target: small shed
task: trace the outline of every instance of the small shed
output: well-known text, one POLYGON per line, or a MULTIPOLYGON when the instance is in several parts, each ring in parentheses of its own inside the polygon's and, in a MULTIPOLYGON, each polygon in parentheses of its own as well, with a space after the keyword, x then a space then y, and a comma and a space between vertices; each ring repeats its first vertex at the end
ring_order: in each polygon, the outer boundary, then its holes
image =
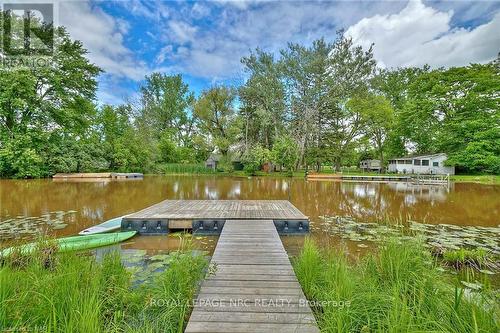
POLYGON ((205 162, 205 166, 213 170, 216 170, 218 166, 218 164, 221 158, 221 156, 217 154, 211 154, 207 159, 205 162))
POLYGON ((276 165, 275 165, 271 162, 266 162, 262 165, 261 170, 267 173, 274 172, 276 171, 276 165))
POLYGON ((381 169, 381 161, 377 159, 368 159, 366 160, 362 160, 360 163, 360 169, 364 170, 365 171, 374 171, 379 172, 381 169))

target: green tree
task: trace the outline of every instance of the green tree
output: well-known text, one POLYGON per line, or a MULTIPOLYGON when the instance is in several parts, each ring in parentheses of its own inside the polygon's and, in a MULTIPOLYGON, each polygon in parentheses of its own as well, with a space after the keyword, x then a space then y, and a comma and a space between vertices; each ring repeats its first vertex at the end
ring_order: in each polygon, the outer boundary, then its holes
POLYGON ((493 63, 483 65, 475 64, 464 67, 451 68, 446 70, 440 69, 421 74, 409 87, 409 97, 401 116, 405 121, 406 125, 403 133, 414 146, 417 152, 444 152, 448 154, 450 164, 456 165, 460 170, 468 172, 498 172, 500 160, 500 101, 499 89, 500 85, 500 73, 498 67, 493 63))
POLYGON ((388 70, 388 69, 379 70, 377 74, 371 81, 371 87, 375 92, 384 96, 389 100, 394 110, 394 122, 391 130, 388 134, 386 146, 388 156, 395 157, 407 155, 406 146, 408 143, 408 138, 405 134, 405 129, 407 126, 407 120, 401 115, 408 101, 408 95, 410 84, 414 82, 420 75, 429 71, 430 67, 426 65, 422 68, 410 67, 400 68, 388 70))
POLYGON ((139 118, 158 138, 162 136, 165 131, 170 133, 174 141, 179 145, 187 145, 193 128, 193 120, 190 116, 194 101, 194 96, 187 84, 183 82, 181 75, 168 75, 160 73, 154 73, 145 77, 145 81, 140 90, 141 94, 140 101, 139 118))
POLYGON ((374 75, 376 62, 373 58, 373 51, 372 47, 365 51, 359 46, 354 45, 352 39, 345 37, 341 31, 329 56, 327 81, 328 91, 328 107, 326 108, 324 129, 322 131, 323 139, 333 161, 335 167, 338 172, 341 168, 343 159, 355 148, 363 129, 363 119, 361 114, 355 109, 350 108, 346 105, 350 98, 357 95, 362 94, 368 90, 369 81, 374 75))
POLYGON ((203 92, 196 103, 194 110, 197 119, 197 123, 200 130, 209 136, 213 145, 223 156, 227 155, 230 146, 239 140, 241 132, 241 124, 233 107, 235 98, 235 94, 233 90, 227 87, 220 86, 211 88, 203 92))
POLYGON ((269 162, 271 158, 271 154, 269 150, 259 145, 257 145, 244 152, 241 160, 244 166, 244 169, 248 174, 255 175, 257 170, 258 172, 264 163, 269 162))
POLYGON ((244 85, 239 89, 239 96, 241 101, 244 105, 241 109, 241 114, 244 118, 245 124, 245 149, 247 149, 251 143, 260 143, 269 148, 272 146, 274 138, 278 136, 284 129, 286 113, 285 106, 285 91, 280 66, 274 59, 273 55, 258 49, 248 57, 244 57, 241 61, 245 66, 245 70, 250 76, 244 85))
POLYGON ((290 122, 288 130, 296 137, 299 148, 299 162, 315 162, 317 169, 327 159, 326 148, 323 135, 327 121, 328 97, 328 74, 331 63, 330 55, 333 50, 334 45, 321 39, 313 42, 312 47, 307 47, 297 44, 289 44, 287 49, 281 51, 282 57, 280 61, 286 89, 286 101, 290 122))
MULTIPOLYGON (((50 168, 48 161, 53 159, 50 155, 55 142, 59 142, 61 138, 77 140, 85 136, 95 116, 95 108, 92 102, 94 98, 97 85, 96 78, 100 71, 98 67, 90 63, 86 57, 86 52, 81 42, 71 40, 69 35, 63 27, 57 27, 54 32, 54 54, 50 59, 49 65, 28 67, 24 66, 11 67, 5 66, 0 69, 0 155, 4 157, 0 165, 0 174, 5 177, 19 177, 24 178, 44 176, 59 170, 50 168)), ((1 15, 0 19, 2 27, 6 19, 13 20, 15 24, 22 24, 23 18, 1 15)))
POLYGON ((369 94, 363 94, 351 98, 347 104, 349 108, 361 116, 362 120, 361 121, 363 127, 362 131, 375 147, 379 160, 380 158, 382 169, 385 164, 384 153, 386 142, 394 122, 394 111, 389 101, 384 96, 369 94))
POLYGON ((295 140, 288 136, 283 136, 276 139, 271 152, 272 161, 277 165, 284 166, 288 171, 293 172, 299 158, 299 148, 295 140))

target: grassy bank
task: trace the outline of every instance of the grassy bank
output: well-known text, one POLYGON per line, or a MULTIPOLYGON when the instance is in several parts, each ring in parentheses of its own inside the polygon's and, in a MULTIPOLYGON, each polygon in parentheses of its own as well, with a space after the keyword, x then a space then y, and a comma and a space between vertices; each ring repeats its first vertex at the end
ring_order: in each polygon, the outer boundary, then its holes
POLYGON ((452 180, 458 182, 468 182, 484 184, 500 185, 500 175, 455 175, 450 177, 452 180))
POLYGON ((28 259, 9 260, 0 267, 0 331, 25 332, 79 332, 83 333, 102 332, 182 332, 190 311, 189 303, 194 295, 207 263, 203 257, 182 253, 174 255, 167 270, 157 275, 151 282, 133 286, 131 275, 122 264, 118 253, 107 254, 100 264, 90 255, 68 253, 48 257, 40 254, 28 259))
POLYGON ((174 163, 169 164, 165 164, 162 169, 164 170, 165 174, 214 174, 218 172, 210 168, 205 167, 205 165, 201 164, 188 164, 174 163))
POLYGON ((355 263, 349 262, 343 253, 321 252, 312 241, 306 241, 304 248, 294 263, 294 269, 308 299, 321 305, 313 308, 321 331, 328 332, 496 332, 500 329, 499 319, 500 307, 495 296, 483 286, 483 290, 477 291, 462 288, 460 281, 453 281, 443 273, 430 254, 418 242, 390 243, 380 248, 379 253, 375 255, 369 255, 355 263))
MULTIPOLYGON (((225 171, 215 171, 202 165, 196 164, 167 164, 163 169, 166 174, 174 175, 197 174, 207 174, 223 176, 246 177, 250 176, 247 172, 243 171, 223 172, 225 171)), ((500 175, 451 175, 450 180, 457 182, 467 182, 485 184, 500 185, 500 175)), ((297 170, 291 174, 285 171, 283 172, 271 172, 257 171, 254 176, 263 177, 284 177, 305 178, 305 170, 297 170)), ((341 174, 348 175, 371 176, 394 176, 394 174, 388 173, 365 172, 359 171, 347 170, 341 174)), ((333 170, 324 168, 320 173, 323 174, 336 174, 333 170)), ((311 169, 310 172, 314 172, 311 169)))

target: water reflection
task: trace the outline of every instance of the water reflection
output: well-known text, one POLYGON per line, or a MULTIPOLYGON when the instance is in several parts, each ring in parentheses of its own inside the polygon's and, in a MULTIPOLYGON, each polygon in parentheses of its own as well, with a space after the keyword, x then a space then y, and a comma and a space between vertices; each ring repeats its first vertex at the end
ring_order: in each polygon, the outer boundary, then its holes
POLYGON ((165 199, 288 199, 312 220, 313 233, 319 232, 315 225, 321 223, 318 217, 323 215, 338 216, 350 216, 361 221, 372 222, 384 219, 401 219, 410 218, 416 221, 434 224, 442 223, 464 225, 498 226, 500 211, 500 186, 460 183, 452 184, 449 188, 442 186, 418 186, 407 183, 335 182, 306 181, 302 179, 272 178, 246 178, 207 176, 147 176, 142 181, 82 182, 55 182, 51 180, 0 180, 0 222, 16 216, 38 216, 55 211, 77 211, 75 220, 64 229, 54 231, 58 236, 71 234, 110 218, 134 212, 165 199))

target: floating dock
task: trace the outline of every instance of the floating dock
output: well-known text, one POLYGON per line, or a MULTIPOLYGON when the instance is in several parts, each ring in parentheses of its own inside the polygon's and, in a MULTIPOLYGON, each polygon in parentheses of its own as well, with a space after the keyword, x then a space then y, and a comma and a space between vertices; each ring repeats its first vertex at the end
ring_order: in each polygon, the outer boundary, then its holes
MULTIPOLYGON (((206 332, 295 332, 299 333, 312 332, 319 332, 314 316, 307 302, 276 229, 273 220, 235 220, 227 219, 224 226, 211 261, 211 268, 216 272, 208 275, 202 283, 200 291, 194 304, 194 308, 186 328, 185 333, 206 332)), ((244 202, 240 207, 247 207, 244 202)))
MULTIPOLYGON (((307 233, 309 229, 309 219, 288 201, 284 200, 166 200, 135 213, 126 216, 122 221, 121 230, 126 231, 136 230, 139 234, 148 235, 167 233, 174 229, 192 229, 195 234, 220 234, 227 220, 246 220, 252 227, 252 220, 272 220, 279 234, 307 233)), ((256 223, 254 228, 259 227, 256 223)))
POLYGON ((57 173, 51 178, 56 179, 112 179, 126 179, 139 178, 143 178, 143 173, 57 173))
POLYGON ((380 175, 352 175, 330 174, 307 174, 307 180, 342 180, 365 181, 408 181, 412 178, 409 176, 404 176, 392 175, 388 176, 380 175))

